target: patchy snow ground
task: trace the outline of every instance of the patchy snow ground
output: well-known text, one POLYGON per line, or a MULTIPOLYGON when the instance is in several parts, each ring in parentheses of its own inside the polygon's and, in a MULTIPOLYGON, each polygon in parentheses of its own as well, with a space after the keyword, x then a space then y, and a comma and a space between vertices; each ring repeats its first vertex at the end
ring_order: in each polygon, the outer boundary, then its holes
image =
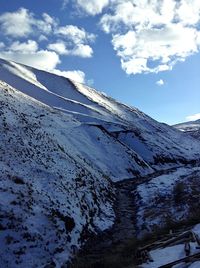
MULTIPOLYGON (((180 244, 163 248, 160 248, 153 250, 150 251, 150 254, 153 260, 153 262, 146 263, 141 265, 140 267, 143 268, 157 268, 168 263, 175 261, 182 258, 186 257, 184 249, 184 243, 180 244)), ((181 263, 173 266, 173 268, 199 268, 200 266, 200 261, 196 261, 191 264, 192 263, 181 263)), ((190 242, 191 251, 190 255, 200 252, 200 249, 196 248, 198 246, 196 242, 190 242)), ((192 228, 192 231, 197 234, 200 235, 200 223, 192 228)))
MULTIPOLYGON (((139 267, 144 268, 157 268, 168 263, 172 262, 185 257, 184 244, 181 244, 173 246, 170 247, 162 248, 150 251, 150 253, 154 261, 149 263, 143 264, 139 267)), ((200 264, 199 260, 198 262, 194 262, 193 264, 185 266, 187 265, 185 263, 172 266, 174 267, 172 268, 192 268, 197 267, 199 268, 200 266, 196 266, 200 264)), ((194 254, 199 252, 199 249, 196 249, 196 243, 190 243, 191 249, 191 254, 194 254)))
POLYGON ((168 174, 161 175, 154 178, 149 181, 149 182, 142 184, 137 187, 137 199, 138 207, 137 216, 138 228, 143 231, 139 234, 141 235, 147 231, 153 230, 158 227, 165 225, 167 220, 170 220, 170 217, 176 220, 185 219, 190 211, 190 203, 194 202, 197 205, 199 201, 195 201, 198 196, 200 190, 199 185, 200 171, 200 167, 186 168, 180 168, 176 169, 168 174), (178 187, 178 191, 182 191, 176 193, 176 187, 178 187), (180 195, 180 197, 176 198, 176 195, 180 195))
MULTIPOLYGON (((181 245, 170 246, 172 247, 161 248, 154 250, 150 251, 150 253, 154 261, 150 263, 142 264, 141 267, 144 268, 157 268, 162 265, 172 262, 185 257, 184 246, 184 244, 179 244, 181 245)), ((194 254, 199 252, 198 248, 197 250, 196 247, 196 243, 190 243, 191 249, 191 253, 193 253, 194 254)), ((180 265, 177 267, 186 267, 184 266, 180 265)), ((178 266, 174 266, 172 267, 176 267, 178 266)))

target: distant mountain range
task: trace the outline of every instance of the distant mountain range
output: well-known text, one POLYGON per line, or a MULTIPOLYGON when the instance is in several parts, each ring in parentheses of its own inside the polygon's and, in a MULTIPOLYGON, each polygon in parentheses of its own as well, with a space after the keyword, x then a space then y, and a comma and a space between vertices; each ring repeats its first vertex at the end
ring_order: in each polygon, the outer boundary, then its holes
POLYGON ((0 60, 0 109, 1 117, 0 133, 1 137, 0 174, 0 243, 0 267, 45 267, 53 263, 60 267, 67 262, 92 234, 101 232, 111 227, 115 220, 115 213, 113 206, 116 199, 115 183, 125 180, 134 180, 160 171, 179 167, 185 165, 198 163, 200 156, 200 144, 198 140, 168 125, 159 123, 137 109, 118 102, 102 93, 87 86, 57 75, 29 67, 10 61, 0 60))
POLYGON ((200 119, 199 119, 195 121, 191 121, 178 124, 174 125, 174 127, 181 131, 185 132, 190 135, 198 139, 200 139, 200 119))

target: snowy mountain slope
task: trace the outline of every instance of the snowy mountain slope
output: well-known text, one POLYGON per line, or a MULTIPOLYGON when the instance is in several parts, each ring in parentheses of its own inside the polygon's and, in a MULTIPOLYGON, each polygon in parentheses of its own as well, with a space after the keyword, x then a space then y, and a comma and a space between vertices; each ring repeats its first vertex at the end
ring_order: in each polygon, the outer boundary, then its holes
POLYGON ((199 120, 193 121, 191 121, 187 122, 174 125, 175 128, 183 132, 185 132, 190 135, 196 138, 200 139, 200 118, 199 120))
POLYGON ((115 140, 117 139, 125 146, 135 154, 140 156, 143 161, 157 169, 161 169, 163 165, 167 167, 173 165, 179 165, 183 163, 194 161, 200 158, 200 144, 199 142, 184 135, 175 129, 164 124, 160 124, 137 109, 120 103, 102 93, 82 84, 73 81, 66 78, 42 71, 16 63, 3 60, 0 60, 0 79, 15 87, 22 92, 52 107, 71 115, 80 122, 90 125, 103 127, 115 140))
POLYGON ((171 129, 167 126, 164 125, 159 128, 154 128, 150 131, 149 129, 145 128, 138 128, 138 127, 134 130, 118 131, 114 132, 115 137, 121 141, 126 144, 136 152, 149 164, 156 169, 161 169, 165 166, 170 166, 176 164, 176 163, 185 164, 189 159, 194 161, 199 159, 199 152, 200 146, 199 142, 195 141, 190 137, 188 137, 171 129))
POLYGON ((0 111, 1 115, 0 126, 1 145, 0 164, 0 216, 0 267, 39 267, 53 261, 63 265, 70 257, 75 248, 79 248, 85 241, 89 234, 108 228, 112 225, 115 217, 113 209, 114 191, 111 180, 115 181, 121 179, 141 174, 152 172, 151 168, 135 153, 96 126, 85 125, 74 119, 72 115, 67 115, 51 108, 11 87, 4 82, 0 82, 0 111))
POLYGON ((73 83, 69 79, 42 71, 11 62, 0 60, 0 78, 12 86, 18 89, 22 92, 52 107, 62 109, 62 111, 79 113, 85 115, 103 119, 107 116, 109 121, 111 120, 109 113, 105 111, 103 108, 99 109, 98 105, 97 105, 75 89, 73 83))
MULTIPOLYGON (((0 134, 0 192, 0 267, 41 267, 54 262, 59 267, 67 262, 76 250, 81 247, 90 235, 111 227, 115 219, 113 205, 116 197, 114 183, 124 179, 135 180, 156 170, 192 163, 200 159, 200 144, 198 140, 192 138, 169 126, 157 122, 135 108, 120 103, 89 87, 62 77, 9 61, 0 60, 0 134)), ((151 203, 151 199, 145 199, 144 191, 149 189, 154 196, 154 187, 149 183, 144 190, 138 187, 138 195, 141 191, 142 204, 138 221, 143 225, 143 215, 151 203)), ((172 184, 183 175, 178 173, 171 177, 172 184)), ((158 190, 162 189, 156 184, 158 190)), ((161 180, 161 184, 166 183, 161 180)))

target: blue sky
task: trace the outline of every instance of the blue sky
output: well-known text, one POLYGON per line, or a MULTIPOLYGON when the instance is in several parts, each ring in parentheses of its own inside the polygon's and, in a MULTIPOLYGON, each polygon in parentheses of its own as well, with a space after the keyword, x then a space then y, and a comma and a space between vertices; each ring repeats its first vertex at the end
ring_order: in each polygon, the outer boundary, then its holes
POLYGON ((155 0, 86 0, 16 0, 1 0, 0 9, 0 57, 17 61, 69 77, 88 84, 97 89, 125 103, 136 107, 159 121, 172 124, 200 118, 200 56, 199 52, 200 44, 200 0, 165 0, 161 1, 155 0))

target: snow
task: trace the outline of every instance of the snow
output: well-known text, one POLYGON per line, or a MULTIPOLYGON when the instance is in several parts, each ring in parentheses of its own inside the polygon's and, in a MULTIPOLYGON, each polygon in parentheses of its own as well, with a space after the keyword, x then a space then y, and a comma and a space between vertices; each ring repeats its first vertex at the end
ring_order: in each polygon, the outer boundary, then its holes
POLYGON ((188 267, 190 268, 199 268, 200 266, 200 261, 197 261, 195 262, 188 267))
POLYGON ((200 224, 196 224, 198 225, 195 225, 193 229, 191 230, 198 235, 200 238, 200 224))
POLYGON ((152 150, 148 149, 147 147, 141 139, 140 141, 140 138, 132 132, 123 132, 121 130, 118 136, 118 139, 123 142, 131 148, 134 148, 135 151, 145 159, 145 161, 153 161, 152 150))
MULTIPOLYGON (((137 201, 138 206, 137 215, 137 224, 139 229, 145 225, 145 230, 149 231, 156 226, 161 227, 165 222, 166 218, 172 216, 174 220, 183 219, 187 217, 188 209, 189 209, 188 204, 181 204, 176 206, 174 202, 174 195, 173 190, 176 183, 182 182, 187 188, 187 193, 189 194, 191 190, 191 186, 196 183, 193 179, 197 176, 197 181, 200 173, 200 167, 193 167, 191 170, 191 167, 185 167, 183 168, 179 168, 172 170, 167 174, 161 175, 153 178, 147 182, 138 186, 137 189, 137 201)), ((142 237, 143 232, 139 233, 142 237)))
MULTIPOLYGON (((102 118, 101 113, 105 114, 105 112, 98 109, 98 105, 96 105, 86 97, 74 89, 72 82, 68 79, 49 73, 42 71, 40 71, 30 67, 26 67, 20 64, 15 63, 2 60, 0 60, 0 78, 12 86, 18 89, 22 92, 52 107, 56 107, 65 111, 72 111, 94 116, 98 118, 102 118)), ((107 112, 106 117, 111 118, 107 112)))
MULTIPOLYGON (((180 244, 163 248, 162 247, 154 250, 150 250, 150 254, 153 260, 153 262, 146 263, 141 265, 140 267, 145 268, 156 268, 166 264, 180 259, 186 257, 184 249, 184 243, 180 243, 180 244)), ((191 251, 190 255, 197 253, 199 253, 200 251, 197 247, 198 246, 196 242, 190 242, 190 247, 191 251)), ((189 268, 199 268, 200 266, 200 261, 196 261, 192 263, 188 263, 187 266, 189 268)), ((192 231, 196 234, 200 235, 200 224, 198 224, 193 227, 191 231, 192 231)), ((181 264, 174 265, 173 268, 185 268, 187 264, 183 263, 179 263, 181 264)))
POLYGON ((178 131, 164 124, 160 124, 137 109, 120 103, 113 99, 92 88, 66 78, 9 61, 0 60, 0 79, 1 79, 22 92, 49 106, 72 116, 78 121, 89 124, 97 124, 102 126, 112 135, 117 135, 117 139, 136 155, 139 155, 142 160, 148 165, 152 165, 154 169, 162 169, 177 165, 181 162, 200 158, 199 154, 200 150, 200 143, 189 137, 187 137, 178 131))
POLYGON ((43 89, 47 90, 47 88, 40 83, 37 79, 36 75, 27 68, 25 66, 21 65, 18 64, 14 62, 10 62, 10 64, 8 64, 5 62, 2 64, 3 68, 4 68, 15 75, 43 89))
POLYGON ((197 121, 192 121, 178 124, 174 125, 174 127, 182 131, 195 131, 200 129, 200 120, 195 120, 197 121))
MULTIPOLYGON (((154 262, 144 264, 143 263, 141 267, 144 268, 157 268, 162 265, 172 262, 185 257, 184 246, 183 244, 179 244, 181 245, 177 245, 169 247, 168 247, 161 249, 160 248, 155 250, 150 251, 150 255, 151 255, 154 261, 154 262)), ((196 252, 195 245, 195 243, 190 243, 192 252, 196 252)))
MULTIPOLYGON (((200 145, 198 141, 171 127, 157 122, 135 108, 122 104, 111 98, 91 88, 66 78, 9 61, 0 60, 0 114, 1 118, 0 123, 1 152, 0 159, 0 255, 4 257, 0 258, 0 267, 42 267, 54 261, 59 268, 63 265, 73 256, 73 247, 79 249, 86 241, 89 235, 111 228, 115 219, 113 204, 115 197, 113 183, 126 179, 133 179, 145 176, 159 170, 174 168, 192 161, 200 159, 200 145)), ((158 176, 145 185, 138 186, 137 190, 141 198, 138 213, 138 222, 143 223, 144 212, 153 203, 152 199, 157 190, 161 193, 171 192, 174 183, 184 175, 189 174, 189 168, 181 168, 174 171, 172 175, 158 176)), ((154 219, 148 223, 155 223, 154 219)))
MULTIPOLYGON (((52 261, 52 256, 60 266, 72 257, 72 246, 75 245, 79 248, 84 241, 81 237, 84 227, 88 233, 106 229, 112 226, 115 217, 112 206, 113 200, 109 197, 114 193, 109 180, 99 168, 95 168, 89 160, 85 161, 83 155, 79 152, 79 148, 75 148, 76 144, 72 144, 73 136, 76 140, 79 134, 83 142, 89 129, 75 133, 77 129, 81 128, 81 124, 71 117, 55 111, 15 90, 4 83, 0 83, 1 99, 1 147, 0 168, 1 172, 0 181, 0 187, 1 193, 0 198, 1 216, 0 253, 2 257, 0 261, 0 267, 7 267, 8 262, 10 267, 40 267, 52 261), (68 216, 76 225, 71 229, 67 230, 63 219, 68 216)), ((81 148, 84 154, 84 144, 77 144, 81 148)))
POLYGON ((200 120, 198 119, 199 120, 187 122, 174 125, 175 128, 190 135, 195 138, 199 139, 200 137, 200 120))
POLYGON ((1 223, 4 230, 0 236, 0 253, 3 257, 0 261, 0 266, 5 267, 8 262, 13 266, 24 267, 29 263, 28 267, 41 267, 42 263, 38 260, 43 260, 44 264, 51 261, 53 255, 55 261, 61 265, 72 257, 72 248, 74 244, 78 249, 85 241, 87 234, 110 228, 114 221, 113 201, 114 190, 110 182, 133 176, 130 170, 137 171, 143 173, 151 172, 151 168, 146 165, 140 166, 137 161, 143 162, 141 158, 133 151, 128 150, 126 146, 120 143, 113 137, 99 127, 82 123, 76 120, 73 116, 58 111, 22 93, 3 82, 0 82, 1 106, 1 151, 0 166, 1 173, 0 180, 1 197, 0 202, 1 208, 0 212, 4 219, 1 223), (67 232, 64 221, 65 216, 72 218, 76 226, 71 230, 67 232), (13 240, 7 245, 7 237, 13 240), (13 228, 13 222, 17 223, 17 227, 13 228), (33 248, 31 256, 29 247, 33 248), (21 252, 19 255, 12 252, 21 252), (11 226, 12 230, 6 229, 11 226))
MULTIPOLYGON (((173 172, 168 173, 170 174, 166 174, 156 177, 155 177, 147 183, 139 185, 137 188, 137 192, 142 196, 142 201, 147 204, 149 203, 151 198, 155 196, 158 191, 161 194, 166 194, 171 192, 174 185, 175 185, 176 181, 180 181, 180 176, 188 174, 190 174, 191 170, 190 168, 179 168, 173 172)), ((200 168, 194 168, 194 170, 200 170, 200 168)))
MULTIPOLYGON (((157 268, 168 263, 172 262, 185 257, 184 244, 178 244, 180 245, 170 246, 172 247, 160 248, 155 250, 151 250, 150 253, 154 261, 149 263, 142 264, 141 267, 142 268, 157 268)), ((199 252, 198 248, 197 250, 196 247, 196 243, 190 243, 191 249, 191 254, 194 254, 199 252)), ((172 267, 174 268, 174 267, 178 268, 185 267, 185 264, 177 265, 172 267)), ((193 266, 195 263, 193 263, 193 264, 189 266, 189 268, 193 267, 193 268, 198 266, 193 266)), ((196 262, 196 264, 196 265, 200 263, 200 262, 196 262)))

